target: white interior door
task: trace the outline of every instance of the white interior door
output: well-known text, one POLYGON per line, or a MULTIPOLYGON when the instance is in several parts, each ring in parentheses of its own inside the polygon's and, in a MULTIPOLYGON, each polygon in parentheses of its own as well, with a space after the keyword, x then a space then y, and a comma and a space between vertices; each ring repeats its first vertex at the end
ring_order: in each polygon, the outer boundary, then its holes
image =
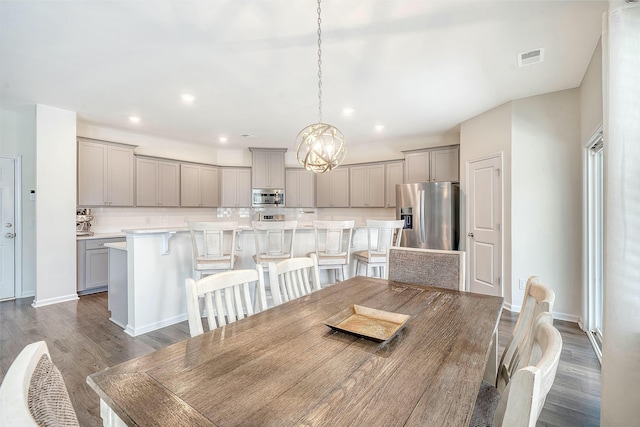
POLYGON ((7 158, 0 158, 0 257, 0 300, 14 298, 15 296, 15 188, 14 184, 15 174, 15 160, 7 158))
POLYGON ((491 157, 491 158, 473 161, 468 164, 468 246, 470 281, 470 292, 499 296, 503 296, 502 284, 502 189, 501 156, 491 157))

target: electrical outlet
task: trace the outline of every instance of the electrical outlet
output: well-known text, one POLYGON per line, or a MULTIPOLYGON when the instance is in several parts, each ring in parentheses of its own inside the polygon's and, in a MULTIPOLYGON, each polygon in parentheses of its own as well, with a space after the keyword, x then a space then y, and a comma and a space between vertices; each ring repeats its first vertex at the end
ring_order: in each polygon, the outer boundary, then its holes
POLYGON ((526 280, 524 279, 519 279, 519 289, 521 290, 525 290, 526 288, 526 280))

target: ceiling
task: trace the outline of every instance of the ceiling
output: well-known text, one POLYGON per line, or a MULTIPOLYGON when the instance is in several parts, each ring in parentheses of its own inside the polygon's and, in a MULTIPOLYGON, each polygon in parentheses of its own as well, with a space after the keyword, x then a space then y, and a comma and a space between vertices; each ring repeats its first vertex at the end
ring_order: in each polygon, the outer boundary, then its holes
MULTIPOLYGON (((300 129, 318 121, 317 5, 315 1, 287 0, 150 1, 22 1, 0 1, 0 98, 3 107, 37 103, 75 111, 79 121, 125 131, 222 148, 257 146, 292 147, 300 129), (190 104, 180 98, 185 92, 197 98, 190 104), (141 118, 139 124, 128 121, 132 114, 141 118)), ((455 131, 461 122, 510 100, 579 86, 601 34, 601 14, 609 7, 606 1, 542 1, 325 0, 322 4, 322 120, 340 128, 351 148, 373 142, 392 143, 455 131), (544 47, 544 62, 519 68, 516 54, 544 47), (353 108, 351 115, 343 114, 344 108, 353 108)))

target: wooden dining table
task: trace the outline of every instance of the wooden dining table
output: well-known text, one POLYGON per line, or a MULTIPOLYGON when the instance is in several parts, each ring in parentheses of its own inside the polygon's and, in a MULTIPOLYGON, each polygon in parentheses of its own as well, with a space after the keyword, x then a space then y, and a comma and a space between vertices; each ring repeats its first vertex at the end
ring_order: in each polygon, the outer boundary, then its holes
POLYGON ((499 297, 408 284, 358 276, 238 321, 91 375, 86 380, 101 399, 101 414, 112 426, 121 422, 130 426, 286 426, 301 425, 336 426, 468 426, 479 388, 494 344, 503 300, 499 297), (391 338, 381 342, 328 327, 324 321, 355 305, 411 316, 391 338))

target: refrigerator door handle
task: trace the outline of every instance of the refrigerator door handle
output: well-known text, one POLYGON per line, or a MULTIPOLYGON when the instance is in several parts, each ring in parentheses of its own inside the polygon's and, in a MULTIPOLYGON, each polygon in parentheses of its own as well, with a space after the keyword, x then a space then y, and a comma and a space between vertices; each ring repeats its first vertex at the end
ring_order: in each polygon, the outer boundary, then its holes
POLYGON ((425 243, 426 239, 426 235, 425 228, 426 227, 425 220, 425 212, 424 214, 425 206, 425 191, 420 189, 419 194, 419 222, 418 220, 419 227, 418 231, 420 243, 425 243))

